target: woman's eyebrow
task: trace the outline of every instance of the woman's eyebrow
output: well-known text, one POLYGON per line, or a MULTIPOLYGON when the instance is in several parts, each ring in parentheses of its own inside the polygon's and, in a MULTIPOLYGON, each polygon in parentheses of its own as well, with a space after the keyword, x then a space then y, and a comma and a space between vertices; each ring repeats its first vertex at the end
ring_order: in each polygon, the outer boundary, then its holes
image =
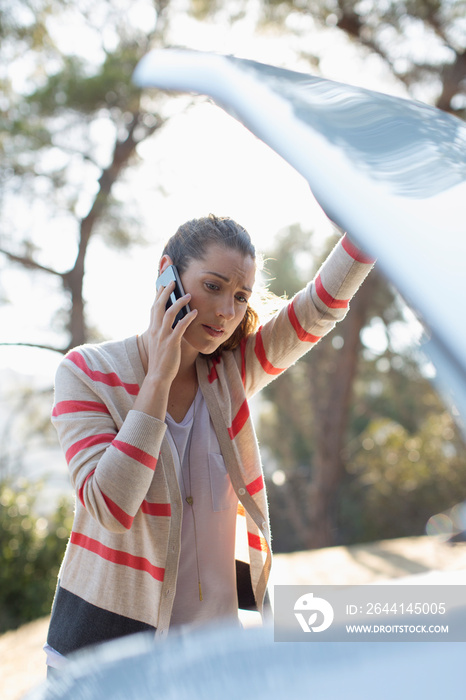
MULTIPOLYGON (((206 272, 205 270, 205 274, 210 274, 215 276, 221 279, 227 283, 228 284, 230 283, 230 279, 227 277, 217 272, 207 270, 206 272)), ((246 286, 242 286, 241 288, 242 290, 247 292, 252 293, 252 289, 246 286)))

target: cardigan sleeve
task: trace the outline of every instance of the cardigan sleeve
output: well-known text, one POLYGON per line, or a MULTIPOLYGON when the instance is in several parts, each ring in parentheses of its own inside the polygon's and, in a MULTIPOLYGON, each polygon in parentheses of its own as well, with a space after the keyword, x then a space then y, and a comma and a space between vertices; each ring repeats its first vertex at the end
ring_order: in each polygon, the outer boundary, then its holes
POLYGON ((246 396, 250 397, 279 375, 309 350, 340 321, 345 317, 349 309, 349 302, 373 267, 374 261, 359 250, 345 234, 338 242, 319 270, 314 279, 290 301, 271 319, 245 340, 237 356, 240 364, 246 396))
POLYGON ((133 400, 127 392, 138 392, 138 386, 119 382, 115 372, 103 372, 91 355, 79 348, 66 356, 57 370, 55 385, 55 397, 52 419, 68 464, 72 484, 79 502, 76 507, 81 506, 106 529, 115 532, 125 532, 131 528, 135 515, 142 505, 152 480, 166 427, 164 423, 144 413, 130 409, 133 400))

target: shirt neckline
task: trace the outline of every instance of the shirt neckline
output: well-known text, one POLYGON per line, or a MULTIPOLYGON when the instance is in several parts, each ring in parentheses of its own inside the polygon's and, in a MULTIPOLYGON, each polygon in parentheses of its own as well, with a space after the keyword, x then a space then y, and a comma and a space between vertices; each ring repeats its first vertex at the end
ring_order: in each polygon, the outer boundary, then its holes
POLYGON ((192 422, 194 417, 195 409, 197 410, 200 399, 201 390, 199 385, 194 399, 182 421, 178 422, 172 417, 168 411, 166 413, 166 419, 167 423, 180 428, 184 427, 188 427, 192 422))

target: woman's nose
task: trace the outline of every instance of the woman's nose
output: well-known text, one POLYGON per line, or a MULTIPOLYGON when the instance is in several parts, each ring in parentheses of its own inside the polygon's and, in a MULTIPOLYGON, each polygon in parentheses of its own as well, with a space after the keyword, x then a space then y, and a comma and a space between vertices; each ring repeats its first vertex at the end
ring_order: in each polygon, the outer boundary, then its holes
POLYGON ((234 298, 223 297, 218 307, 217 314, 227 320, 232 320, 235 316, 234 298))

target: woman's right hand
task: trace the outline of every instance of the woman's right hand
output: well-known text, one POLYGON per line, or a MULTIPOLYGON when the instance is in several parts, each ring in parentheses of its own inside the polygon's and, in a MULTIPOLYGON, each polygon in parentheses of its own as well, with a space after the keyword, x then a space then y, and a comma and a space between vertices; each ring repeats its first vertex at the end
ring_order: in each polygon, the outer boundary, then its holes
POLYGON ((173 327, 175 319, 180 310, 189 302, 191 295, 187 294, 179 299, 166 310, 166 305, 175 285, 173 281, 166 287, 162 287, 158 290, 151 309, 149 326, 142 338, 147 358, 146 377, 133 407, 157 418, 164 421, 167 407, 169 391, 180 367, 181 359, 181 343, 186 330, 197 315, 197 310, 193 309, 173 327))
POLYGON ((166 305, 175 287, 175 282, 171 282, 167 287, 161 287, 157 292, 150 314, 150 322, 148 330, 144 333, 145 347, 148 357, 147 375, 173 381, 179 370, 181 359, 181 342, 188 327, 197 315, 197 309, 192 310, 173 327, 177 315, 184 306, 190 301, 191 295, 187 294, 180 298, 166 310, 166 305))

